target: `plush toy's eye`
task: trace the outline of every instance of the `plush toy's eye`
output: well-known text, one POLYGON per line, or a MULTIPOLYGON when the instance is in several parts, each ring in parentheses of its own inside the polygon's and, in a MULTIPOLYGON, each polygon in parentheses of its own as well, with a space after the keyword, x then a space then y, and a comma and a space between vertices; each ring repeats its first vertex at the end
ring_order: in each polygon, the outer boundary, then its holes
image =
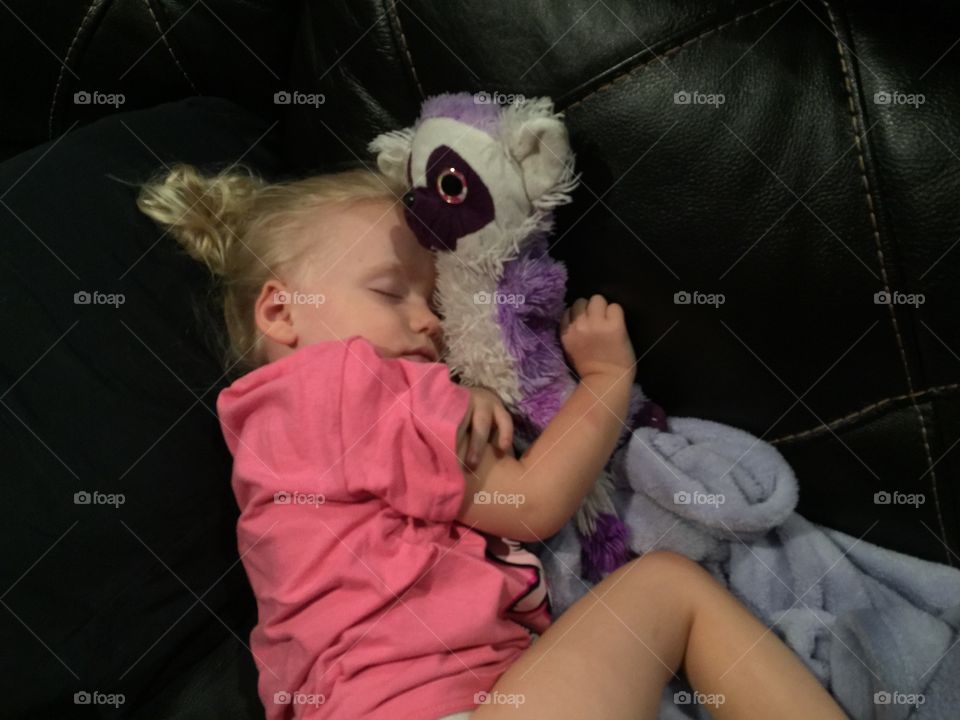
POLYGON ((465 175, 461 172, 452 167, 450 167, 440 172, 437 179, 437 190, 442 200, 449 204, 458 204, 464 202, 467 195, 467 183, 465 175))

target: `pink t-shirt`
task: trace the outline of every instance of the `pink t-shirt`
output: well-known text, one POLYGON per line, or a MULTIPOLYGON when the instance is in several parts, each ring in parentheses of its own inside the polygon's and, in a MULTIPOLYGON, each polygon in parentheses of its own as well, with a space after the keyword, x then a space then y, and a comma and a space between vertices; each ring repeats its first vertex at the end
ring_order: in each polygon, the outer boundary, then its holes
POLYGON ((232 485, 241 512, 237 530, 240 555, 258 602, 258 622, 251 634, 251 647, 259 673, 258 690, 269 720, 297 717, 336 720, 431 720, 476 706, 475 694, 491 689, 499 677, 532 642, 528 630, 506 614, 534 582, 531 569, 492 562, 485 557, 486 537, 456 521, 466 487, 455 450, 457 428, 468 407, 469 391, 451 381, 447 365, 379 357, 367 339, 358 337, 310 345, 241 377, 218 396, 217 406, 226 442, 234 457, 232 485))

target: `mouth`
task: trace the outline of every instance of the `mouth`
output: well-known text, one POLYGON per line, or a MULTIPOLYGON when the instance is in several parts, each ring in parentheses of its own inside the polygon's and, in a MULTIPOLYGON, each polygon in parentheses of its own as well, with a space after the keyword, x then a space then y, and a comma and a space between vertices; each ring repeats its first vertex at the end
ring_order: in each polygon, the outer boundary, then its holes
POLYGON ((400 357, 410 360, 421 362, 429 362, 431 363, 438 362, 437 354, 432 349, 420 349, 401 354, 400 357))

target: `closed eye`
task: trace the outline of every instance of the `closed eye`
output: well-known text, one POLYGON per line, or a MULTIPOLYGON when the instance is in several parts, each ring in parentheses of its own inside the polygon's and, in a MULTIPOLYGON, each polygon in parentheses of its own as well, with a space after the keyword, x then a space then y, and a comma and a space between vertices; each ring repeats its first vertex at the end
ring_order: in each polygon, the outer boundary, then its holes
POLYGON ((381 295, 394 299, 399 300, 403 300, 405 296, 397 294, 374 288, 372 288, 373 291, 381 295))

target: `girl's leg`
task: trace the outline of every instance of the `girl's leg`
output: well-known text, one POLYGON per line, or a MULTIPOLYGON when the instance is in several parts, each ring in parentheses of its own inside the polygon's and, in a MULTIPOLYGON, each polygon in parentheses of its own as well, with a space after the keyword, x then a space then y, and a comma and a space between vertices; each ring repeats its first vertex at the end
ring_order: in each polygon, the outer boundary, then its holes
POLYGON ((682 556, 667 552, 651 552, 619 568, 563 614, 500 678, 484 704, 475 709, 474 720, 554 720, 590 718, 601 720, 656 719, 664 685, 682 666, 695 690, 724 702, 707 708, 715 718, 777 718, 781 720, 832 720, 846 717, 797 656, 701 567, 682 556))

